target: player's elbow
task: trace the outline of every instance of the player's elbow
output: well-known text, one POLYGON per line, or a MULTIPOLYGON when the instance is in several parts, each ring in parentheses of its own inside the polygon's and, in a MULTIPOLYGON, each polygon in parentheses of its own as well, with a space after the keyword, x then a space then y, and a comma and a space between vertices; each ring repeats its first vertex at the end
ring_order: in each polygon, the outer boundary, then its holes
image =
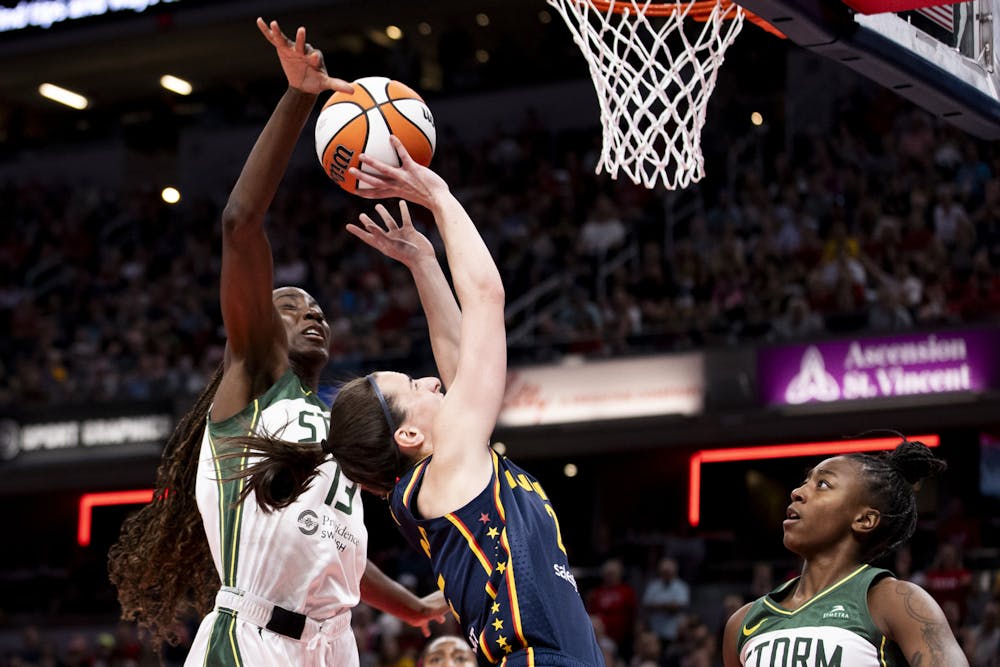
POLYGON ((463 313, 470 309, 498 309, 503 310, 505 303, 505 290, 498 275, 495 280, 492 276, 480 276, 476 277, 470 276, 469 280, 462 282, 456 281, 456 290, 463 313))
POLYGON ((263 223, 263 218, 260 214, 237 202, 230 200, 225 207, 222 214, 222 224, 223 234, 230 237, 237 236, 241 230, 259 227, 263 223))
POLYGON ((497 305, 502 308, 505 306, 505 291, 502 282, 499 278, 487 282, 481 286, 481 298, 488 303, 492 305, 497 305))
POLYGON ((477 301, 491 305, 498 305, 502 308, 505 303, 505 292, 502 280, 497 272, 488 272, 479 276, 474 280, 471 291, 477 301))

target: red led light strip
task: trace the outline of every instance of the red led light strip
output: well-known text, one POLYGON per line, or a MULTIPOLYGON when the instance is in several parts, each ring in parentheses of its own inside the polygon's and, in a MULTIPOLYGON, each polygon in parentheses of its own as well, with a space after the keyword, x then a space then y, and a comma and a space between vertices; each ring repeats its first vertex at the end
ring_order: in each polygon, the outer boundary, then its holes
POLYGON ((958 4, 964 0, 844 0, 844 4, 846 4, 856 11, 865 14, 875 14, 891 12, 900 12, 922 8, 958 4))
MULTIPOLYGON (((704 463, 727 462, 842 454, 869 451, 892 450, 901 442, 898 437, 863 439, 741 447, 701 450, 692 455, 689 462, 689 494, 688 519, 691 526, 698 526, 700 522, 701 467, 704 463)), ((939 436, 935 434, 908 436, 908 440, 918 440, 929 447, 937 447, 940 442, 939 436)))
POLYGON ((88 546, 91 540, 92 518, 92 511, 94 507, 133 504, 144 504, 150 502, 153 496, 153 489, 143 489, 141 490, 121 491, 85 494, 80 498, 79 506, 77 540, 80 546, 88 546))

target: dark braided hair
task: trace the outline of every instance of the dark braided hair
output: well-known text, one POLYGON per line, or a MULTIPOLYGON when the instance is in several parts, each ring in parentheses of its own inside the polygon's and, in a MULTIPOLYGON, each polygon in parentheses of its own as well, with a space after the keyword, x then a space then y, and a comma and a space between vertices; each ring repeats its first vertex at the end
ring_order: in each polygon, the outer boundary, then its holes
POLYGON ((118 541, 109 550, 109 573, 111 582, 116 586, 124 620, 134 620, 150 632, 155 646, 162 647, 163 642, 179 643, 176 627, 191 612, 203 615, 211 610, 220 581, 212 559, 195 496, 195 485, 199 459, 199 450, 208 412, 223 373, 221 364, 193 406, 180 420, 167 442, 157 471, 153 501, 124 521, 118 541))
MULTIPOLYGON (((372 382, 365 376, 345 383, 338 392, 330 411, 330 434, 323 443, 294 443, 266 435, 226 438, 219 441, 226 449, 218 458, 222 459, 249 456, 261 456, 226 480, 248 478, 240 498, 241 502, 252 492, 260 506, 267 511, 287 507, 309 488, 321 463, 331 454, 347 477, 370 492, 384 496, 392 490, 396 480, 409 464, 400 454, 372 382)), ((389 396, 385 396, 386 410, 396 425, 404 422, 406 415, 389 396)))
POLYGON ((915 489, 921 481, 938 474, 946 469, 946 463, 935 457, 930 448, 918 441, 910 441, 900 434, 902 441, 893 451, 876 454, 858 453, 849 454, 845 457, 860 463, 862 480, 867 489, 872 506, 880 512, 881 520, 870 536, 868 546, 862 554, 862 562, 875 561, 893 551, 908 540, 915 531, 917 520, 915 489))

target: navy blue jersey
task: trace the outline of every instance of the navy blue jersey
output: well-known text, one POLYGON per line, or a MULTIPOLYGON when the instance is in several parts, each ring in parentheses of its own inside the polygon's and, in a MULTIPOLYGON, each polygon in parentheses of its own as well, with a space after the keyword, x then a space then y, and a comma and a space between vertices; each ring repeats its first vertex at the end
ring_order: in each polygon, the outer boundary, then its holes
POLYGON ((505 458, 491 451, 494 470, 491 481, 477 497, 457 511, 432 519, 420 519, 416 501, 430 456, 408 471, 397 484, 391 498, 392 514, 405 538, 419 551, 428 556, 437 582, 476 653, 480 665, 502 664, 511 667, 546 665, 570 667, 605 665, 591 623, 570 571, 555 512, 539 482, 505 458))

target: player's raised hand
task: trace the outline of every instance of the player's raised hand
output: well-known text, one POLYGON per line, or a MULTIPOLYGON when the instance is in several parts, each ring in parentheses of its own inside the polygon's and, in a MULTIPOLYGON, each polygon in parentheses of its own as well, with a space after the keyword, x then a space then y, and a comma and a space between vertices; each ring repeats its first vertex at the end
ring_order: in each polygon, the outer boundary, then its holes
POLYGON ((327 74, 322 53, 306 42, 306 32, 304 26, 297 29, 294 42, 285 36, 277 21, 273 20, 268 24, 258 16, 257 25, 263 35, 275 48, 290 87, 297 89, 305 93, 315 95, 326 90, 345 92, 353 92, 353 87, 344 80, 331 77, 327 74))
POLYGON ((439 195, 449 193, 447 183, 435 172, 412 159, 402 142, 393 134, 390 141, 401 162, 400 166, 396 167, 364 154, 360 155, 359 160, 368 171, 352 167, 349 173, 358 179, 359 183, 368 187, 356 189, 356 194, 369 199, 400 198, 419 204, 427 208, 433 208, 433 202, 439 195))
POLYGON ((380 225, 365 213, 358 216, 362 226, 347 224, 347 231, 386 256, 396 260, 408 267, 412 266, 422 258, 435 258, 435 251, 429 239, 413 226, 411 217, 405 200, 399 200, 401 225, 382 204, 378 204, 375 209, 384 224, 380 225))

